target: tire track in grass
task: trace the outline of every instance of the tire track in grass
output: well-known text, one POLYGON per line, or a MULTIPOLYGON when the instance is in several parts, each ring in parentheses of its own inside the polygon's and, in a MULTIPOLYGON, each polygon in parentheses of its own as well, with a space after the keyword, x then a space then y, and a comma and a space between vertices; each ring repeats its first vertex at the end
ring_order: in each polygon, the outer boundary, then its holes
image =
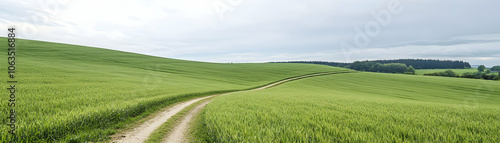
MULTIPOLYGON (((194 99, 184 102, 180 103, 156 115, 154 118, 150 119, 139 126, 130 131, 129 132, 117 135, 118 137, 111 142, 115 143, 141 143, 147 140, 152 133, 164 123, 166 122, 173 116, 185 108, 197 102, 211 97, 239 92, 244 92, 242 91, 237 91, 228 93, 213 95, 194 99)), ((188 124, 192 119, 195 114, 201 110, 204 106, 210 102, 210 100, 207 100, 193 109, 188 115, 183 118, 180 124, 177 124, 172 132, 171 131, 164 142, 183 142, 187 141, 186 137, 186 133, 189 129, 188 124)), ((335 72, 319 73, 306 75, 285 79, 256 89, 244 90, 245 91, 250 91, 266 89, 287 82, 303 78, 332 74, 345 73, 350 73, 354 71, 342 71, 340 72, 335 72)))

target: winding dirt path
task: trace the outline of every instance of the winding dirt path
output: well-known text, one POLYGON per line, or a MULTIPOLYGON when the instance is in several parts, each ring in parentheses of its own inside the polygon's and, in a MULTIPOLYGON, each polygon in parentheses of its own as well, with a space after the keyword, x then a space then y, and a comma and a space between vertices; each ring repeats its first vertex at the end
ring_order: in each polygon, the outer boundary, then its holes
POLYGON ((169 119, 176 114, 186 107, 194 103, 204 99, 212 97, 217 95, 214 95, 210 96, 194 99, 181 103, 180 103, 168 109, 157 115, 153 118, 145 122, 141 125, 126 133, 122 135, 118 135, 118 138, 111 142, 118 143, 141 143, 147 140, 149 136, 154 130, 160 126, 169 119))
POLYGON ((183 118, 181 122, 175 126, 175 127, 171 132, 166 139, 164 139, 163 143, 181 143, 188 142, 188 139, 186 135, 190 127, 190 123, 196 115, 200 112, 203 107, 209 103, 212 99, 210 99, 198 105, 193 109, 184 117, 183 118))
MULTIPOLYGON (((141 125, 126 133, 122 134, 118 134, 116 138, 111 142, 116 143, 141 143, 145 141, 149 138, 150 134, 173 116, 179 112, 183 109, 192 104, 204 99, 224 94, 218 94, 194 99, 184 102, 178 104, 158 114, 153 118, 145 122, 141 125)), ((212 100, 210 99, 197 106, 185 116, 179 124, 170 132, 168 136, 164 142, 187 142, 186 134, 189 128, 189 123, 196 114, 207 104, 212 100)), ((339 72, 331 72, 327 73, 321 73, 306 75, 298 77, 291 78, 283 80, 258 88, 246 91, 260 90, 268 88, 290 81, 303 78, 314 76, 324 75, 337 73, 339 72)), ((229 95, 230 93, 224 93, 229 95)), ((244 92, 242 91, 236 91, 239 92, 244 92)), ((237 92, 230 92, 235 93, 237 92)))
MULTIPOLYGON (((168 137, 164 139, 163 143, 181 143, 188 142, 187 134, 189 130, 190 126, 190 122, 192 121, 194 116, 198 114, 204 106, 208 104, 212 99, 210 99, 206 101, 197 106, 191 111, 182 119, 181 123, 177 124, 174 129, 169 133, 168 137)), ((308 77, 315 76, 330 74, 333 74, 331 73, 320 73, 316 74, 312 74, 293 78, 282 80, 271 84, 266 86, 251 90, 246 90, 249 91, 253 91, 265 89, 284 83, 290 81, 308 77)), ((240 92, 245 92, 243 91, 237 91, 240 92)), ((237 92, 233 92, 231 93, 235 93, 237 92)))

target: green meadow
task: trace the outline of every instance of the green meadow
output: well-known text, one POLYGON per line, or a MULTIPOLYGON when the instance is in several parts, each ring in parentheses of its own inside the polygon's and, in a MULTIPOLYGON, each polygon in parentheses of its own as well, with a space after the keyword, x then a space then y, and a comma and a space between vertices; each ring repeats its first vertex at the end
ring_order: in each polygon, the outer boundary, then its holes
MULTIPOLYGON (((1 118, 0 128, 2 133, 0 137, 1 141, 31 142, 38 141, 50 142, 57 141, 70 142, 93 141, 100 141, 105 140, 119 128, 123 128, 127 124, 137 120, 159 109, 180 101, 196 97, 231 91, 249 89, 265 85, 283 79, 313 73, 333 71, 339 70, 339 68, 317 65, 295 64, 227 64, 196 62, 164 58, 90 47, 17 39, 16 44, 16 77, 18 81, 16 102, 17 118, 17 138, 13 138, 6 132, 11 129, 6 125, 8 121, 7 116, 10 109, 7 105, 8 95, 6 91, 0 98, 1 102, 6 104, 0 104, 1 118)), ((0 73, 7 73, 7 64, 1 64, 5 67, 0 69, 0 73)), ((9 76, 5 74, 0 79, 5 82, 9 76)), ((7 54, 0 54, 0 59, 7 59, 7 54)), ((1 44, 1 49, 7 49, 7 44, 1 44)), ((9 84, 2 84, 2 88, 6 89, 9 84)), ((0 38, 0 41, 7 41, 7 38, 0 38)))
MULTIPOLYGON (((284 79, 315 73, 332 72, 336 74, 311 77, 292 81, 265 90, 239 92, 215 97, 196 118, 195 126, 197 141, 214 142, 494 142, 499 141, 500 125, 500 82, 472 79, 362 72, 355 72, 349 69, 311 64, 269 63, 222 64, 179 60, 90 47, 19 39, 16 43, 16 77, 18 81, 16 95, 17 126, 16 137, 8 134, 8 112, 11 108, 7 105, 8 93, 0 96, 0 118, 0 142, 90 142, 109 141, 111 135, 136 123, 159 110, 177 103, 198 97, 257 88, 284 79)), ((444 70, 417 70, 417 74, 440 72, 444 70)), ((476 69, 453 70, 457 73, 474 72, 476 69)), ((7 64, 3 63, 0 72, 7 73, 7 64)), ((8 75, 0 76, 1 81, 8 81, 8 75)), ((7 55, 0 53, 0 59, 7 60, 7 55)), ((0 88, 7 89, 9 84, 4 83, 0 88)), ((6 44, 0 47, 7 50, 6 44)), ((6 37, 0 40, 7 41, 6 37)))
POLYGON ((265 90, 237 93, 216 97, 205 109, 201 114, 200 121, 197 126, 205 131, 198 134, 205 142, 496 142, 500 140, 500 103, 500 82, 470 79, 375 73, 343 73, 309 78, 295 81, 265 90))

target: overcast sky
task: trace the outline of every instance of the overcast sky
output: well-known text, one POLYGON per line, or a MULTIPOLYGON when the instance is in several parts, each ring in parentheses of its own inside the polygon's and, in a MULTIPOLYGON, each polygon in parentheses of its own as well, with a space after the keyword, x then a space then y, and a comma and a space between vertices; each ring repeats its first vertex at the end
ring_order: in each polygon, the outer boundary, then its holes
POLYGON ((146 1, 134 0, 3 0, 0 9, 0 26, 5 28, 0 33, 6 37, 7 27, 14 26, 22 38, 90 46, 119 50, 163 57, 210 62, 257 62, 303 60, 312 60, 346 62, 359 60, 412 58, 462 60, 469 61, 472 65, 481 64, 491 66, 500 64, 500 1, 496 0, 368 0, 150 0, 146 1))

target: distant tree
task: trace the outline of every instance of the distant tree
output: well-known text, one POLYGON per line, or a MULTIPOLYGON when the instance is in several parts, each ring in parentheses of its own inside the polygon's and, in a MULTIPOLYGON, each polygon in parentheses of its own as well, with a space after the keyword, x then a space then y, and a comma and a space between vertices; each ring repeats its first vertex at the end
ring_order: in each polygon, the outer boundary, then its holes
POLYGON ((399 63, 390 63, 386 64, 381 64, 378 69, 380 72, 389 73, 403 73, 407 70, 407 66, 405 64, 399 63))
MULTIPOLYGON (((457 74, 450 69, 447 70, 443 72, 427 73, 426 73, 423 75, 430 76, 438 76, 453 77, 459 77, 458 74, 457 74)), ((462 77, 465 78, 473 78, 476 76, 474 75, 473 74, 469 72, 470 73, 464 73, 462 77)))
POLYGON ((483 74, 482 77, 483 75, 482 79, 489 80, 493 80, 494 76, 495 75, 491 75, 483 74))
POLYGON ((412 68, 414 67, 410 65, 407 69, 407 72, 415 74, 415 68, 412 68))
POLYGON ((453 77, 456 77, 457 76, 455 72, 454 72, 450 69, 447 70, 443 73, 445 74, 441 76, 453 77))
POLYGON ((484 72, 485 68, 486 69, 484 65, 481 65, 476 69, 480 72, 484 72))
POLYGON ((494 80, 500 80, 500 75, 493 75, 495 74, 488 75, 484 73, 480 72, 473 72, 475 73, 469 72, 467 72, 462 74, 461 78, 472 78, 477 79, 494 80))
POLYGON ((494 80, 500 80, 500 75, 496 75, 493 79, 494 80))
MULTIPOLYGON (((464 61, 439 60, 423 59, 397 59, 395 60, 381 60, 367 61, 369 60, 363 61, 356 61, 352 63, 331 62, 323 61, 292 61, 270 62, 271 63, 297 63, 316 64, 325 65, 348 68, 361 71, 382 72, 381 69, 385 70, 392 69, 388 71, 394 72, 398 71, 391 68, 397 68, 396 66, 392 66, 386 67, 389 65, 383 66, 382 65, 393 63, 403 64, 408 66, 412 66, 415 69, 458 69, 469 68, 471 67, 469 63, 464 61)), ((395 73, 404 73, 408 71, 399 72, 399 71, 395 73)))
POLYGON ((469 63, 467 62, 461 61, 441 60, 421 59, 398 59, 394 60, 376 60, 371 62, 377 62, 382 64, 393 63, 402 63, 408 66, 412 66, 416 69, 460 69, 469 68, 471 67, 469 63))
POLYGON ((500 73, 500 66, 493 66, 491 69, 491 71, 499 71, 500 73))
POLYGON ((478 79, 482 79, 483 78, 485 74, 481 72, 474 72, 474 78, 478 79))
POLYGON ((492 71, 489 69, 488 68, 485 72, 485 74, 490 74, 492 71))
POLYGON ((464 78, 474 78, 475 76, 475 74, 471 72, 467 72, 463 73, 461 77, 464 78))

